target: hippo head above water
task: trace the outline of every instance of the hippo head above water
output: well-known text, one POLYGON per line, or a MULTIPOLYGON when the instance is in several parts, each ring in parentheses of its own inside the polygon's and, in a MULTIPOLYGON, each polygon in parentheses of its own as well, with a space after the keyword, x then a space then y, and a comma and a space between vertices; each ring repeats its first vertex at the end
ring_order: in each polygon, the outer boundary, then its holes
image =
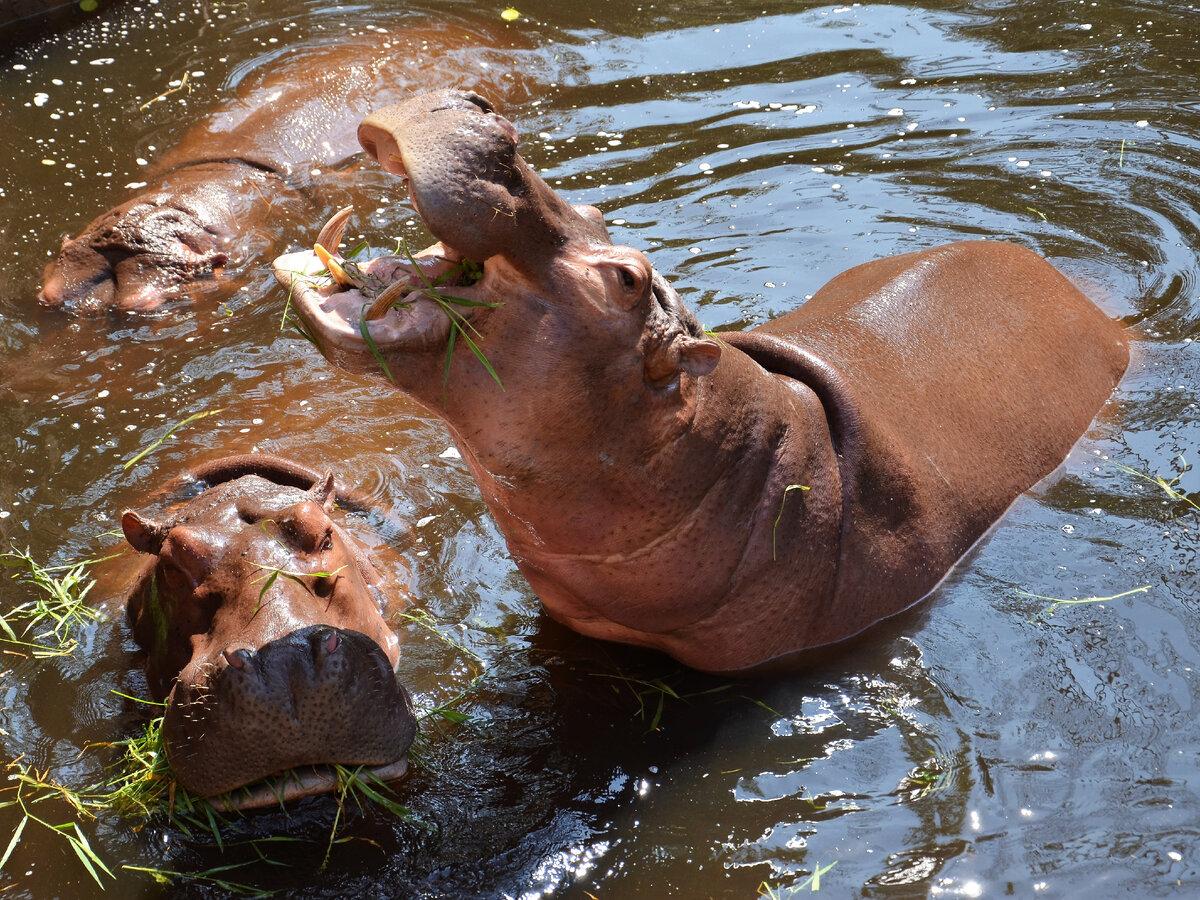
POLYGON ((520 569, 552 616, 584 634, 663 649, 692 667, 740 673, 796 660, 808 651, 842 641, 923 598, 1020 493, 1057 467, 1112 390, 1128 360, 1122 331, 1048 263, 1025 249, 997 242, 963 243, 865 264, 835 279, 797 311, 744 334, 707 335, 641 251, 612 244, 598 210, 566 204, 519 156, 515 128, 478 95, 446 91, 416 96, 364 119, 357 134, 367 154, 408 183, 412 202, 439 243, 412 257, 403 254, 352 264, 335 256, 345 212, 326 225, 314 250, 278 258, 274 269, 322 354, 344 369, 379 373, 446 420, 520 569))
POLYGON ((336 783, 327 766, 333 764, 371 766, 383 780, 402 777, 416 726, 408 696, 393 674, 399 653, 398 640, 384 622, 372 586, 380 579, 361 548, 330 518, 335 495, 332 475, 320 476, 288 461, 254 455, 210 463, 201 474, 209 487, 167 518, 154 519, 126 510, 121 523, 128 542, 142 553, 154 555, 130 598, 129 617, 135 637, 147 653, 146 668, 152 693, 168 701, 163 730, 166 751, 180 784, 203 797, 222 795, 287 772, 277 784, 235 794, 228 803, 244 808, 326 790, 336 783))

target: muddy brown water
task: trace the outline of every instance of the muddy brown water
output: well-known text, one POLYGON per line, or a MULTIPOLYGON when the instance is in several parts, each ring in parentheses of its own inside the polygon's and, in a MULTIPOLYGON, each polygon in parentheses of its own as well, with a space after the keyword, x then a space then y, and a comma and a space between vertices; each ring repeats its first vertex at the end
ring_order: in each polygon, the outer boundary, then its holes
MULTIPOLYGON (((111 815, 83 827, 117 877, 109 896, 222 893, 195 881, 164 888, 124 864, 190 872, 249 860, 229 878, 309 896, 755 896, 760 884, 797 885, 821 865, 821 891, 837 896, 1153 896, 1195 893, 1200 877, 1197 515, 1114 465, 1174 476, 1200 452, 1196 417, 1200 184, 1200 8, 1181 4, 962 2, 826 5, 768 0, 690 3, 521 1, 518 23, 552 82, 510 114, 525 136, 524 151, 571 200, 601 205, 618 240, 644 249, 714 329, 748 327, 792 308, 834 274, 863 261, 970 236, 1016 240, 1047 255, 1141 333, 1131 374, 1062 470, 1027 494, 930 600, 809 673, 741 684, 689 674, 663 657, 584 640, 548 622, 511 560, 444 428, 375 380, 335 375, 306 343, 278 328, 284 298, 261 266, 158 317, 72 321, 35 307, 38 272, 59 241, 122 196, 141 168, 249 72, 296 47, 408 21, 500 15, 457 2, 336 6, 322 2, 164 3, 130 3, 34 43, 0 43, 0 539, 58 563, 111 547, 115 515, 194 459, 257 447, 336 467, 417 528, 417 542, 386 559, 395 574, 410 566, 415 604, 482 659, 483 678, 467 658, 416 625, 395 619, 407 642, 400 674, 425 710, 465 692, 463 724, 426 720, 421 767, 398 791, 415 821, 353 811, 321 870, 335 805, 326 797, 231 824, 224 849, 156 821, 139 830, 111 815), (222 408, 128 471, 120 463, 187 414, 222 408), (1047 603, 1021 595, 1108 596, 1145 584, 1148 593, 1041 614, 1047 603), (266 846, 277 867, 258 861, 245 841, 282 832, 304 841, 266 846), (186 71, 194 88, 138 110, 186 71)), ((41 661, 2 656, 0 748, 79 787, 95 780, 110 757, 84 746, 137 733, 146 711, 111 692, 146 693, 129 634, 117 614, 89 628, 72 658, 41 661)), ((61 839, 31 825, 0 880, 13 896, 82 896, 99 893, 61 839)), ((387 180, 352 163, 309 184, 329 212, 350 180, 381 199, 363 234, 375 240, 420 232, 387 180)), ((281 213, 277 246, 296 246, 312 229, 281 213)), ((351 524, 374 543, 397 540, 399 530, 382 520, 351 524)), ((1186 470, 1179 488, 1200 491, 1200 472, 1186 470)), ((18 820, 0 809, 0 845, 18 820)), ((4 584, 3 608, 26 599, 4 584)))

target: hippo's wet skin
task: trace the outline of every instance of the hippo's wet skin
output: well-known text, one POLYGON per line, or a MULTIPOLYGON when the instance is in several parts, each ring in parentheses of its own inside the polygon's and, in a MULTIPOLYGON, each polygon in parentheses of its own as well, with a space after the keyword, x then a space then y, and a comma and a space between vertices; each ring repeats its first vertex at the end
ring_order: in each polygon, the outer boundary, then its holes
POLYGON ((403 99, 419 86, 454 85, 495 71, 488 88, 511 98, 520 96, 532 75, 528 59, 519 64, 511 51, 520 35, 492 23, 477 30, 458 25, 438 24, 392 30, 385 42, 376 35, 345 39, 334 45, 294 49, 281 60, 242 79, 234 98, 191 127, 178 144, 146 169, 146 187, 90 223, 78 236, 64 240, 59 255, 45 267, 40 303, 82 314, 116 310, 145 311, 201 287, 212 274, 247 263, 276 241, 290 214, 309 219, 319 204, 309 172, 334 168, 359 150, 354 124, 371 110, 403 99))
POLYGON ((155 696, 168 700, 163 729, 166 750, 180 784, 206 798, 233 793, 221 802, 244 809, 331 789, 337 782, 326 764, 369 765, 382 780, 403 777, 416 726, 408 696, 393 674, 400 650, 397 638, 385 624, 372 588, 379 577, 359 546, 329 516, 335 497, 332 475, 323 476, 295 463, 255 454, 216 461, 195 473, 206 488, 168 518, 157 520, 126 510, 121 525, 131 546, 151 555, 129 599, 128 615, 135 638, 145 650, 148 681, 155 696), (239 791, 263 779, 287 773, 277 783, 239 791))
MULTIPOLYGON (((836 277, 799 310, 744 334, 708 335, 639 251, 612 245, 595 209, 573 209, 548 188, 517 154, 515 130, 478 97, 446 91, 418 97, 367 118, 358 129, 362 145, 388 170, 408 180, 414 204, 439 242, 421 264, 453 286, 460 256, 483 262, 482 279, 441 289, 487 306, 458 306, 504 385, 500 388, 472 355, 459 346, 443 382, 443 359, 451 324, 420 289, 367 327, 398 385, 447 421, 520 568, 553 617, 588 635, 656 647, 701 670, 743 671, 797 659, 805 651, 842 640, 922 599, 1021 493, 1057 467, 1119 381, 1129 359, 1124 332, 1046 261, 1021 247, 997 242, 960 243, 865 264, 836 277)), ((314 278, 323 268, 310 252, 278 259, 276 269, 327 358, 348 369, 379 371, 359 332, 368 299, 359 290, 314 278)), ((375 275, 419 287, 406 262, 383 257, 368 267, 375 275)))

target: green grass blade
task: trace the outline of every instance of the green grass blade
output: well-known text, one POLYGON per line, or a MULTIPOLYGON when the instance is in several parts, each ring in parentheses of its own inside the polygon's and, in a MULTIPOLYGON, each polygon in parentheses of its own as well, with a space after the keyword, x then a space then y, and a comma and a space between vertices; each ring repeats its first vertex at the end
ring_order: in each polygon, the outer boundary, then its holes
POLYGON ((443 387, 448 385, 454 349, 457 341, 458 330, 456 327, 452 327, 448 338, 443 367, 443 387))
POLYGON ((359 331, 370 352, 391 384, 397 384, 386 361, 370 333, 369 325, 363 314, 368 307, 364 304, 360 313, 359 331))
POLYGON ((197 413, 189 416, 172 426, 160 437, 123 464, 122 470, 126 471, 146 456, 155 450, 178 431, 195 421, 221 413, 225 409, 218 409, 197 413))
POLYGON ((0 859, 0 870, 1 872, 4 868, 20 840, 23 832, 29 820, 28 817, 23 817, 15 830, 3 855, 0 859))

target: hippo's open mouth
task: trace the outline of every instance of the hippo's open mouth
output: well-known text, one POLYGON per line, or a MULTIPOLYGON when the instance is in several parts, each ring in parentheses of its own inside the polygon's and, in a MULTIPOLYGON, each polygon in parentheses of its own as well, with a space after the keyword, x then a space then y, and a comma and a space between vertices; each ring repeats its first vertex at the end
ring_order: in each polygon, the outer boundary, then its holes
POLYGON ((477 309, 487 304, 472 286, 482 268, 465 261, 460 253, 440 242, 411 256, 407 254, 382 256, 356 263, 333 253, 324 262, 316 251, 293 252, 274 260, 275 275, 289 290, 290 302, 324 350, 343 350, 361 354, 366 344, 380 351, 397 350, 411 352, 444 348, 452 330, 451 317, 461 321, 469 320, 477 309))

